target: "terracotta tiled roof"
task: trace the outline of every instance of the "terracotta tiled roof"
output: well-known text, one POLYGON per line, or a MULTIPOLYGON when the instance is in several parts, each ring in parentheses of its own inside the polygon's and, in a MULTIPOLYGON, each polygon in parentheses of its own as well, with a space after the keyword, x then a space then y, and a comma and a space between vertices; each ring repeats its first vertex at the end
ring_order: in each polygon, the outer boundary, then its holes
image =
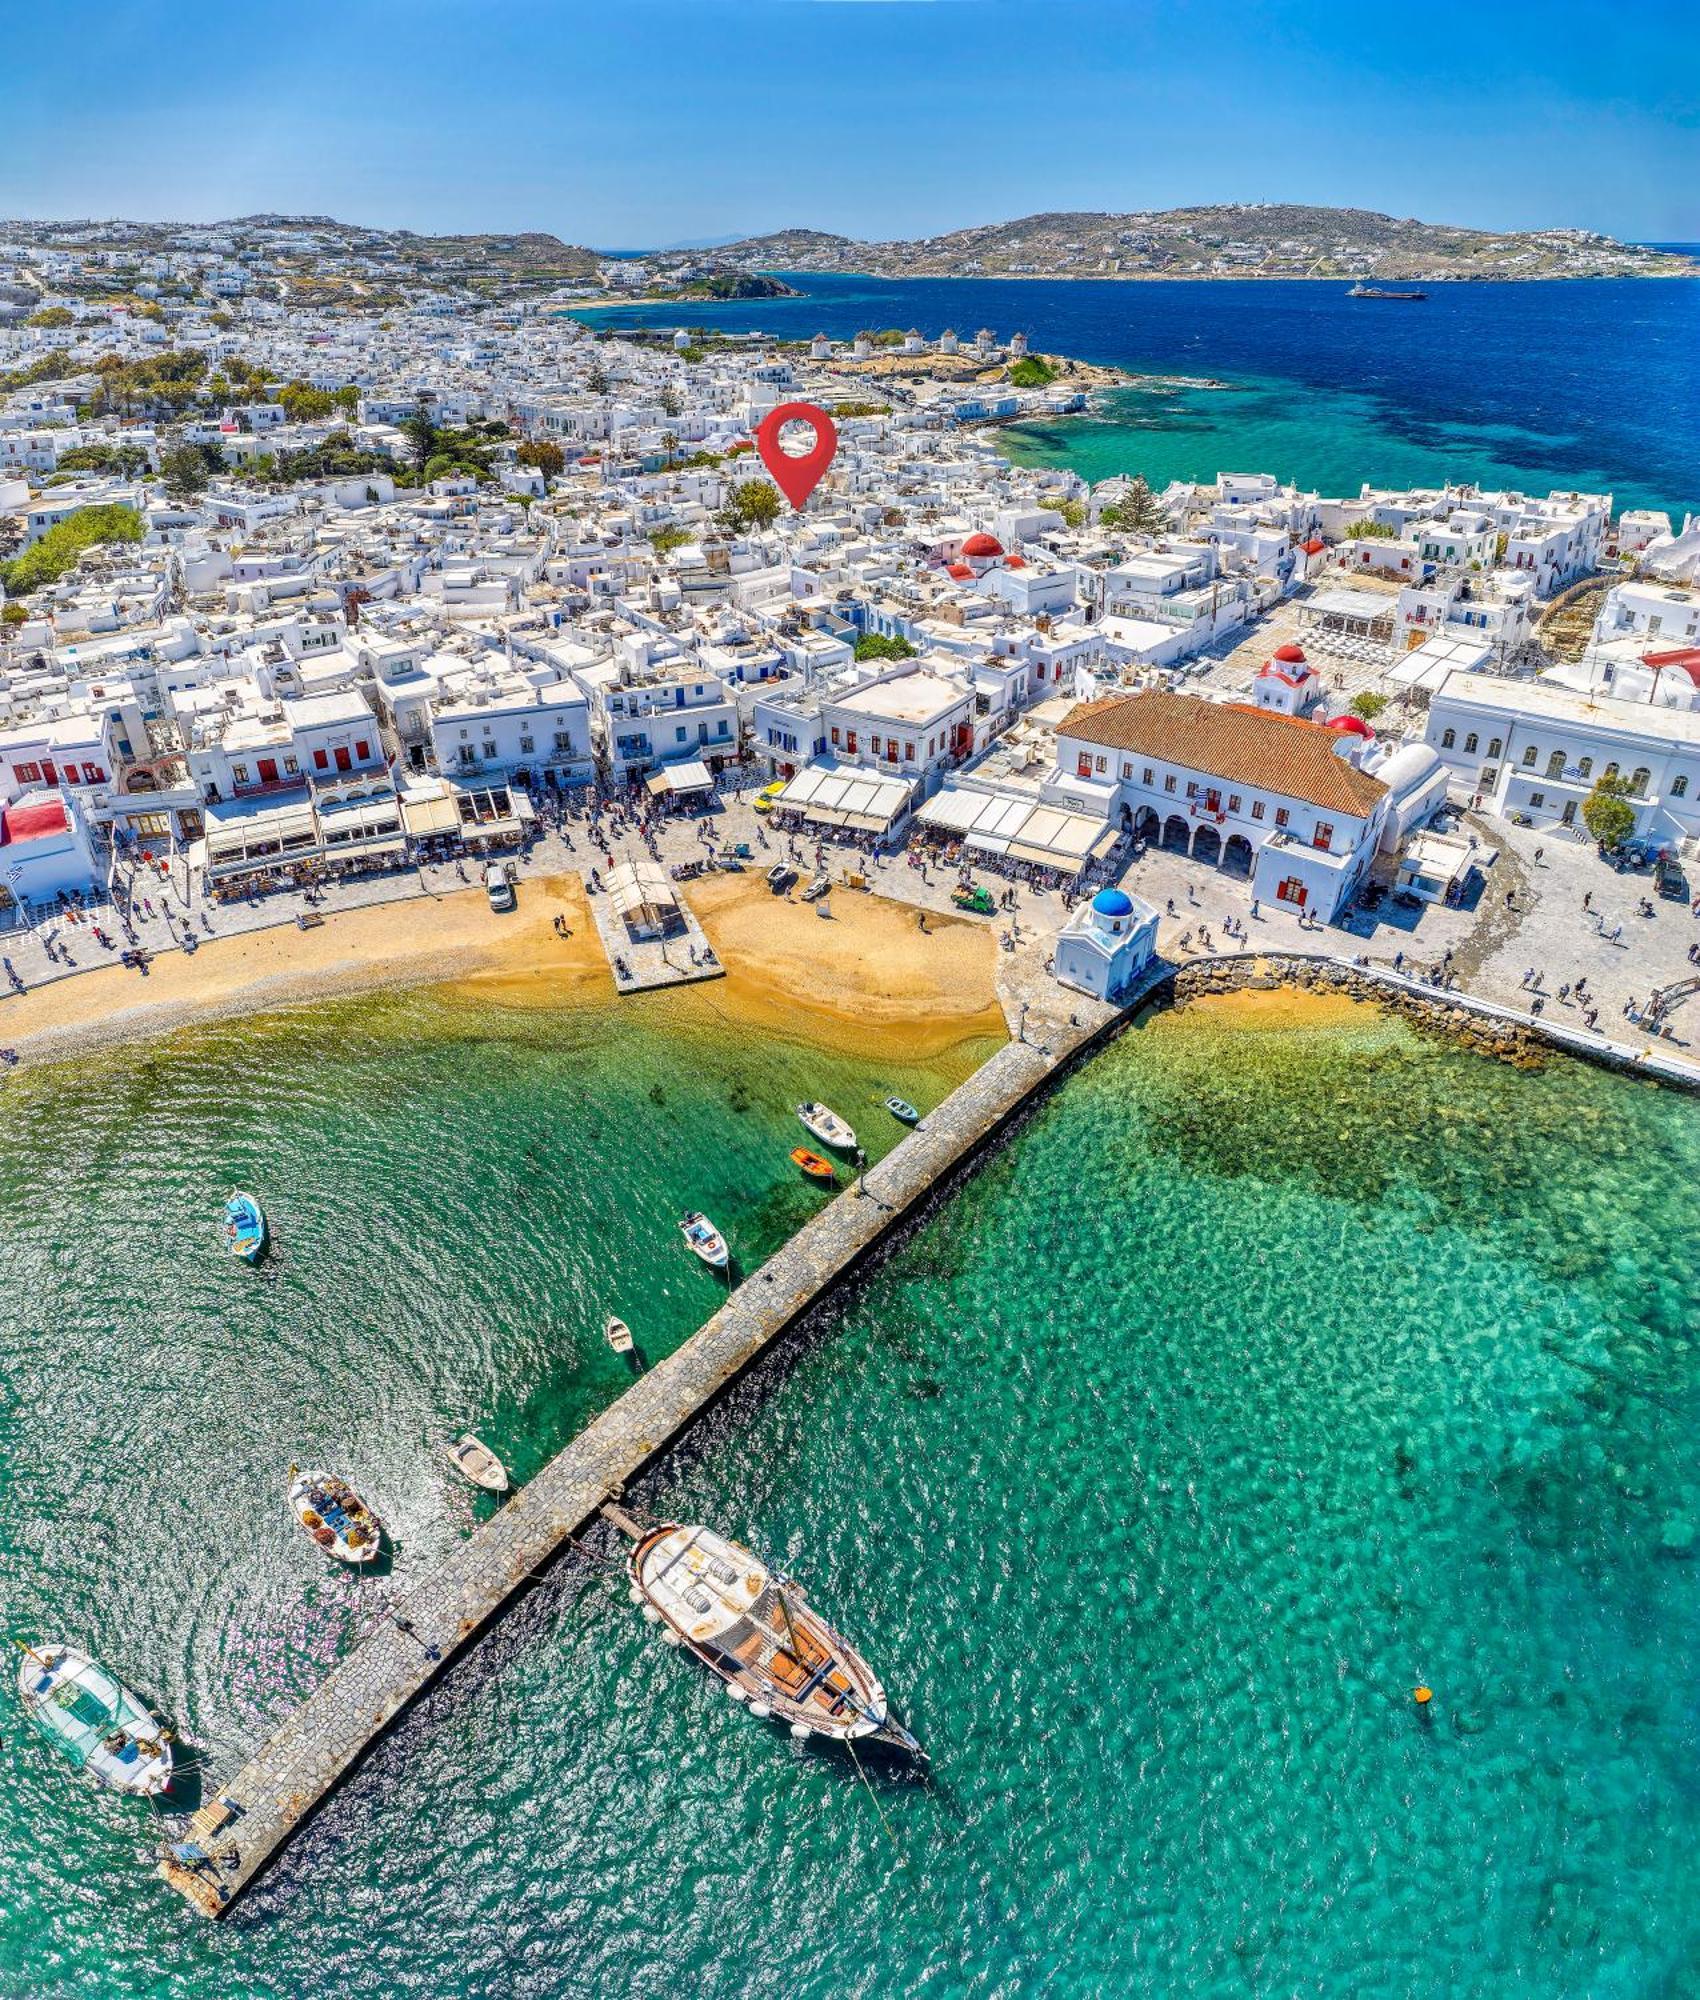
POLYGON ((1346 762, 1338 753, 1339 737, 1326 727, 1237 704, 1210 703, 1193 697, 1153 691, 1078 705, 1059 725, 1057 736, 1155 758, 1231 783, 1299 799, 1328 810, 1366 819, 1386 795, 1385 785, 1346 762))

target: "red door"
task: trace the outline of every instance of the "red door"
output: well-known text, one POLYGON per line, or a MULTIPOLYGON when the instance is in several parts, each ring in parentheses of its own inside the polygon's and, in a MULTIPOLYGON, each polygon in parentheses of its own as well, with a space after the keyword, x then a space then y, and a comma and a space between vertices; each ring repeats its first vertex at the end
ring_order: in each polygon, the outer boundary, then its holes
POLYGON ((262 782, 268 784, 277 782, 279 774, 279 768, 275 759, 261 758, 258 762, 259 777, 262 782))
POLYGON ((347 748, 338 746, 335 750, 334 755, 336 769, 340 772, 348 772, 351 768, 351 757, 347 748))
POLYGON ((48 786, 54 785, 57 781, 56 767, 50 760, 44 760, 41 767, 44 783, 48 786))

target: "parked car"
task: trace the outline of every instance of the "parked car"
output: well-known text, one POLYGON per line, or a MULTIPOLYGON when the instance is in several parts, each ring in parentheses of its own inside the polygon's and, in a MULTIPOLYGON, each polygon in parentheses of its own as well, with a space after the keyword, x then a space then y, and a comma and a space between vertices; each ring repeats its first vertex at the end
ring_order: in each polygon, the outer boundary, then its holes
POLYGON ((753 808, 756 813, 763 815, 770 813, 773 809, 776 801, 786 788, 788 781, 782 779, 773 781, 759 791, 753 802, 753 808))
POLYGON ((516 899, 514 887, 507 866, 500 861, 491 861, 486 867, 484 874, 484 886, 491 909, 499 913, 515 908, 516 899))
POLYGON ((1687 900, 1689 893, 1688 881, 1679 862, 1674 856, 1666 854, 1660 857, 1655 867, 1654 877, 1657 893, 1662 897, 1673 899, 1687 900))

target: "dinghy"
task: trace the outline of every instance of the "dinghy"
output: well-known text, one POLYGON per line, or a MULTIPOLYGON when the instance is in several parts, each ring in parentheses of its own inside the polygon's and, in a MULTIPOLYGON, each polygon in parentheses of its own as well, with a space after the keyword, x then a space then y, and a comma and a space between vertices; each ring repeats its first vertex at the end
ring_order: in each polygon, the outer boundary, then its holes
POLYGON ((633 1336, 627 1324, 617 1316, 609 1315, 605 1325, 605 1336, 610 1347, 616 1354, 631 1354, 634 1348, 633 1336))
POLYGON ((29 1718, 78 1766, 104 1787, 129 1794, 158 1795, 171 1783, 173 1760, 168 1731, 140 1699, 85 1654, 63 1643, 22 1646, 19 1694, 29 1718))
POLYGON ((806 1102, 796 1107, 796 1115, 811 1135, 829 1147, 842 1151, 855 1151, 857 1144, 856 1135, 850 1126, 827 1106, 814 1102, 806 1102))
POLYGON ((792 1150, 789 1157, 805 1176, 815 1180, 830 1183, 836 1181, 836 1169, 832 1163, 810 1149, 799 1147, 792 1150))
POLYGON ((257 1263, 266 1246, 268 1230, 264 1211, 255 1197, 243 1191, 232 1191, 225 1205, 224 1216, 224 1233, 227 1246, 232 1254, 251 1265, 257 1263))
POLYGON ((889 1113, 902 1123, 913 1126, 920 1122, 921 1114, 918 1109, 906 1100, 895 1095, 885 1098, 884 1104, 889 1113))
POLYGON ((699 1212, 692 1211, 682 1217, 679 1226, 687 1245, 703 1263, 716 1270, 725 1270, 729 1263, 729 1252, 724 1238, 709 1220, 699 1212))
POLYGON ((303 1530, 316 1545, 339 1560, 353 1565, 371 1562, 379 1553, 384 1528, 344 1479, 324 1471, 303 1471, 292 1465, 287 1489, 290 1506, 303 1530))
POLYGON ((752 1552, 704 1526, 667 1523, 644 1532, 629 1557, 630 1595, 670 1643, 686 1647, 726 1684, 728 1694, 759 1717, 773 1716, 800 1742, 818 1735, 830 1741, 887 1747, 917 1757, 925 1755, 916 1739, 891 1713, 886 1693, 867 1663, 809 1604, 797 1584, 769 1569, 752 1552))
POLYGON ((509 1489, 509 1475, 497 1455, 472 1434, 468 1433, 444 1448, 447 1458, 470 1482, 487 1491, 502 1493, 509 1489))

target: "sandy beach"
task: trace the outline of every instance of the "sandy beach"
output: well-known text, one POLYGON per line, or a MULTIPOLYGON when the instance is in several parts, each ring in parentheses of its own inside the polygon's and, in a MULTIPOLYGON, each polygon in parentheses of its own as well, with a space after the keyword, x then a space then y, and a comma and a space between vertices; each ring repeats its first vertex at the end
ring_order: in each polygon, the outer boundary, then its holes
MULTIPOLYGON (((333 913, 307 931, 290 924, 206 942, 193 954, 161 953, 145 978, 117 964, 101 966, 0 1002, 0 1039, 27 1061, 45 1060, 223 1018, 304 1004, 368 990, 437 984, 495 1004, 544 1007, 613 1000, 614 984, 577 876, 523 879, 515 912, 497 916, 480 888, 333 913), (552 926, 563 914, 573 935, 563 940, 552 926)), ((930 916, 923 935, 910 908, 848 890, 833 896, 831 919, 818 918, 812 906, 773 897, 759 874, 714 876, 691 886, 689 898, 729 975, 706 986, 628 1001, 629 1005, 709 1004, 739 1021, 774 1032, 819 1036, 872 1051, 898 1045, 921 1058, 973 1037, 1006 1034, 994 982, 996 945, 989 927, 930 916)))

